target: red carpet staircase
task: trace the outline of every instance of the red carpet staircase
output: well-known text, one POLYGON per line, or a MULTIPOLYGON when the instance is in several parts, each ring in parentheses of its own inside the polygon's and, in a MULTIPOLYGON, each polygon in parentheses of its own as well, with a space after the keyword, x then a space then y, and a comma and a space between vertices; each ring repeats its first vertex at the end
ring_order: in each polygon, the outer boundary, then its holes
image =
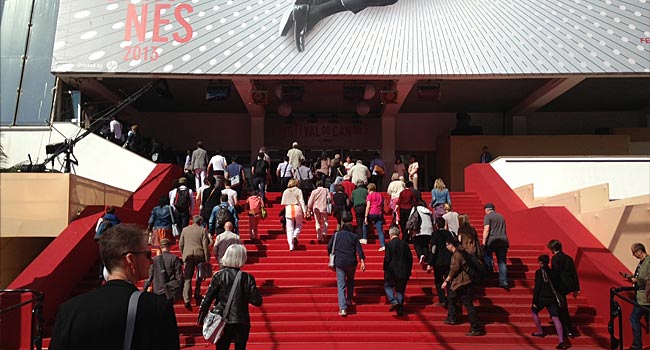
MULTIPOLYGON (((252 324, 248 349, 352 349, 356 350, 371 349, 475 349, 479 343, 481 349, 555 349, 557 338, 546 311, 541 312, 547 338, 541 339, 529 336, 535 330, 530 314, 536 257, 547 251, 541 246, 512 246, 508 254, 508 274, 513 288, 508 292, 496 287, 496 281, 492 281, 489 286, 476 288, 475 300, 481 321, 486 325, 487 335, 482 337, 465 337, 469 327, 465 317, 461 317, 462 325, 445 325, 446 309, 433 305, 435 291, 432 274, 425 271, 414 258, 414 272, 406 290, 405 316, 399 317, 389 311, 383 288, 383 252, 379 252, 375 234, 369 237, 369 244, 364 246, 367 270, 356 274, 355 303, 346 319, 338 316, 336 275, 326 268, 327 252, 325 244, 317 244, 314 221, 304 221, 297 250, 290 252, 279 221, 280 193, 266 193, 269 200, 267 219, 260 224, 261 242, 249 240, 247 216, 240 219, 240 232, 248 251, 248 262, 244 270, 254 275, 264 298, 261 308, 250 307, 252 324)), ((608 349, 608 340, 604 315, 596 315, 585 298, 570 299, 570 311, 574 321, 582 336, 571 341, 574 348, 589 349, 608 349)), ((201 336, 201 330, 196 324, 198 308, 188 312, 179 301, 175 306, 182 348, 203 349, 209 346, 201 336)), ((452 201, 457 212, 469 215, 472 225, 481 231, 483 214, 482 204, 476 195, 471 193, 452 193, 452 201)), ((334 219, 330 218, 329 238, 336 227, 334 219)), ((204 281, 202 293, 207 289, 208 281, 204 281)), ((424 193, 425 200, 430 200, 430 194, 424 193)))

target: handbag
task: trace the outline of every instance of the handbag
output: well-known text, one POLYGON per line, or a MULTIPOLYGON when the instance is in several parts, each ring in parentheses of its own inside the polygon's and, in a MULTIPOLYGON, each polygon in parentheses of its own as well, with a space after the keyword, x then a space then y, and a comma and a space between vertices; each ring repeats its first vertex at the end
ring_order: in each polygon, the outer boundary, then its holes
POLYGON ((328 192, 326 195, 327 197, 327 201, 326 210, 327 214, 332 214, 332 208, 331 197, 328 192))
POLYGON ((236 276, 231 289, 223 314, 219 314, 219 311, 216 307, 209 311, 204 321, 202 332, 205 339, 211 343, 216 344, 223 333, 227 320, 227 316, 228 316, 235 292, 241 278, 242 271, 239 271, 236 276))
POLYGON ((328 267, 330 270, 335 270, 335 255, 334 253, 335 251, 336 237, 338 233, 339 232, 335 233, 333 240, 334 240, 332 246, 332 252, 329 256, 328 267))
POLYGON ((202 262, 198 264, 197 273, 197 278, 202 279, 212 277, 212 266, 210 262, 202 262))
POLYGON ((377 165, 374 165, 373 170, 374 173, 379 176, 383 176, 385 174, 384 170, 381 166, 377 165))
POLYGON ((180 235, 180 233, 176 224, 175 223, 174 215, 171 206, 169 206, 169 210, 172 223, 172 233, 173 237, 179 237, 180 235))
POLYGON ((264 220, 267 216, 268 215, 266 210, 264 206, 262 206, 261 213, 262 220, 263 218, 264 220))
POLYGON ((231 184, 231 186, 238 186, 240 183, 241 182, 240 175, 235 175, 230 178, 231 184))

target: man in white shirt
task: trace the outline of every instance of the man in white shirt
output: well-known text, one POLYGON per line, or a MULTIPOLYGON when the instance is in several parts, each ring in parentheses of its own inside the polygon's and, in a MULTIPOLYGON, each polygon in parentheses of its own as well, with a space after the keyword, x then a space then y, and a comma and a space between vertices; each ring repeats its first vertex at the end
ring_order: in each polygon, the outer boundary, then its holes
POLYGON ((280 181, 281 189, 283 192, 287 187, 288 182, 294 175, 294 169, 289 162, 289 157, 285 155, 283 163, 279 164, 276 170, 276 175, 280 181))
POLYGON ((238 200, 237 192, 231 188, 231 182, 228 178, 224 183, 226 188, 221 191, 222 194, 226 194, 228 197, 228 204, 234 207, 237 204, 238 200))
POLYGON ((117 116, 115 114, 112 118, 111 122, 109 124, 110 131, 112 135, 111 141, 112 141, 117 144, 122 144, 122 136, 123 138, 122 129, 122 124, 117 120, 117 116))
POLYGON ((370 172, 368 168, 363 164, 362 160, 357 160, 357 163, 350 169, 349 174, 351 178, 352 183, 356 183, 357 184, 361 182, 363 183, 367 183, 367 181, 370 176, 370 172))
POLYGON ((195 196, 192 190, 187 187, 187 178, 183 177, 178 179, 178 186, 170 191, 169 194, 170 204, 175 208, 175 221, 180 233, 183 228, 189 225, 190 216, 194 209, 195 201, 195 196))
POLYGON ((216 150, 216 154, 210 160, 208 167, 208 174, 212 173, 219 176, 223 177, 224 176, 225 168, 227 167, 227 163, 225 157, 222 156, 220 150, 216 150))
POLYGON ((289 162, 294 169, 298 169, 300 167, 301 163, 305 158, 302 152, 298 147, 298 143, 293 141, 292 147, 287 153, 288 158, 289 156, 289 162))

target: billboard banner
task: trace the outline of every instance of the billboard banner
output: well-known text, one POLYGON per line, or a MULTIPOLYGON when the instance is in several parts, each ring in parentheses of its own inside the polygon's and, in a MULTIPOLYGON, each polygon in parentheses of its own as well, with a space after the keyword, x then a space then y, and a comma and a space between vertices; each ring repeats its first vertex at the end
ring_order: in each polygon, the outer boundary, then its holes
POLYGON ((229 75, 378 76, 412 75, 427 76, 634 73, 650 72, 650 9, 646 1, 598 0, 496 0, 490 1, 466 0, 110 0, 61 0, 53 56, 52 71, 56 73, 107 73, 229 75))

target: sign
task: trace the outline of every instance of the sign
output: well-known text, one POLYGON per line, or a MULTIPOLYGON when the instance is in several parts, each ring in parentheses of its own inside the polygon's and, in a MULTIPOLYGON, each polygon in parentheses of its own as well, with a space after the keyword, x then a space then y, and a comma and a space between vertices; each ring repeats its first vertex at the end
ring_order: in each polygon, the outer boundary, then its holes
POLYGON ((114 73, 199 75, 350 76, 384 76, 407 75, 433 76, 464 75, 525 75, 617 73, 650 73, 650 57, 645 40, 650 37, 650 7, 639 1, 610 0, 605 5, 599 0, 541 0, 537 1, 499 0, 484 2, 473 0, 440 1, 436 0, 329 0, 332 11, 322 14, 317 6, 293 8, 296 0, 60 0, 52 67, 54 73, 114 73), (295 40, 295 29, 306 34, 295 40))
POLYGON ((288 148, 292 142, 297 141, 301 147, 309 148, 322 149, 325 145, 348 149, 376 149, 381 148, 381 122, 379 118, 360 119, 354 122, 347 118, 338 120, 334 123, 327 119, 318 119, 310 121, 306 119, 300 119, 292 121, 276 120, 267 120, 265 124, 265 138, 267 145, 279 148, 288 148))

